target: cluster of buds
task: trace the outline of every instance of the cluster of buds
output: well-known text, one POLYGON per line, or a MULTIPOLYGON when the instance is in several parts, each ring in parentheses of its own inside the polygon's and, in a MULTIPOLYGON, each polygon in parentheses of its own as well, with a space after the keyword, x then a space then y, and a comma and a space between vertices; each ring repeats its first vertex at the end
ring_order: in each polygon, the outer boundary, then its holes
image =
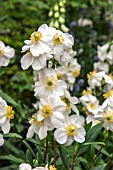
POLYGON ((54 4, 54 5, 50 10, 48 16, 49 16, 51 20, 49 25, 58 29, 62 30, 64 32, 68 32, 69 30, 70 29, 65 26, 65 17, 66 9, 65 8, 66 0, 58 0, 60 1, 54 4))

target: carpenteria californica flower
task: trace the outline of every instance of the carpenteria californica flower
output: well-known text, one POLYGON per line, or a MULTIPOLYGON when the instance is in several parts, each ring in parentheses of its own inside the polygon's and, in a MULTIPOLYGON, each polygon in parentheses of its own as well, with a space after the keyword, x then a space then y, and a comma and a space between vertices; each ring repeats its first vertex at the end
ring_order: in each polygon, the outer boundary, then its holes
POLYGON ((100 60, 101 61, 102 61, 106 60, 107 52, 107 51, 109 47, 109 46, 110 45, 106 44, 102 46, 99 46, 97 47, 98 49, 97 53, 100 60))
POLYGON ((87 74, 88 82, 89 86, 93 89, 96 87, 100 87, 101 86, 101 82, 105 75, 105 72, 104 71, 98 72, 96 72, 95 70, 91 72, 88 73, 90 74, 87 74))
POLYGON ((49 169, 48 166, 47 164, 45 167, 40 166, 42 167, 36 167, 32 169, 31 165, 27 163, 23 163, 19 165, 19 170, 56 170, 56 168, 52 165, 49 166, 49 169))
POLYGON ((109 64, 105 62, 95 62, 93 66, 95 71, 100 72, 101 71, 105 71, 107 74, 109 71, 109 64))
POLYGON ((32 168, 30 164, 26 163, 23 163, 19 165, 19 170, 32 170, 32 168))
POLYGON ((61 96, 61 100, 66 104, 66 111, 65 112, 69 114, 70 114, 71 110, 72 109, 78 116, 79 114, 79 112, 76 106, 74 105, 78 103, 78 98, 76 97, 71 97, 70 93, 66 90, 65 89, 64 94, 65 95, 61 96))
POLYGON ((102 105, 102 107, 105 111, 105 109, 109 110, 107 109, 110 108, 113 110, 113 89, 111 89, 111 90, 107 92, 104 94, 103 93, 103 98, 104 96, 105 100, 102 105))
POLYGON ((4 143, 3 135, 1 133, 0 135, 0 145, 1 147, 4 143))
POLYGON ((28 130, 27 134, 27 138, 32 138, 35 132, 39 137, 41 141, 43 139, 47 136, 47 131, 50 130, 52 130, 54 128, 52 124, 50 124, 52 123, 45 120, 39 121, 38 122, 37 117, 38 113, 33 115, 32 116, 29 121, 29 122, 31 125, 28 130))
POLYGON ((44 96, 40 98, 39 109, 39 111, 37 117, 38 121, 42 121, 44 120, 49 123, 50 121, 51 123, 53 126, 53 127, 58 128, 56 127, 62 126, 60 125, 64 122, 65 116, 64 118, 64 113, 66 109, 66 104, 62 101, 61 101, 60 97, 56 94, 52 94, 47 97, 44 97, 44 96))
POLYGON ((92 127, 101 122, 95 118, 95 115, 91 114, 90 114, 86 116, 86 120, 87 124, 91 122, 92 122, 92 127))
POLYGON ((51 59, 53 56, 47 53, 41 54, 39 56, 35 56, 35 57, 32 55, 30 51, 29 51, 22 57, 21 62, 21 66, 23 70, 30 68, 28 67, 32 65, 32 68, 35 70, 39 70, 45 67, 47 63, 47 60, 51 59))
POLYGON ((103 91, 105 92, 111 90, 113 87, 113 75, 111 74, 107 75, 105 75, 104 78, 105 83, 103 91))
POLYGON ((49 27, 45 24, 44 24, 40 26, 38 30, 38 31, 32 33, 30 37, 30 40, 26 40, 24 41, 26 45, 25 44, 22 48, 22 52, 29 51, 30 51, 33 56, 36 57, 40 55, 41 54, 47 53, 50 52, 52 47, 53 47, 53 43, 52 39, 55 33, 55 28, 49 27))
POLYGON ((57 79, 57 75, 55 70, 51 68, 51 69, 46 68, 44 69, 41 71, 40 70, 39 77, 39 82, 38 80, 35 84, 35 87, 34 92, 35 90, 35 96, 43 96, 41 95, 47 96, 52 93, 55 92, 59 95, 63 95, 64 94, 64 90, 67 89, 67 85, 66 84, 63 80, 59 80, 57 79))
POLYGON ((0 124, 1 128, 4 133, 5 134, 9 132, 10 130, 10 119, 13 119, 14 117, 14 109, 13 111, 12 107, 8 106, 5 100, 3 100, 0 96, 0 124))
POLYGON ((74 140, 80 143, 84 142, 85 140, 85 134, 86 134, 85 130, 82 125, 81 118, 82 117, 75 115, 73 115, 69 117, 66 117, 65 121, 62 125, 62 126, 55 130, 54 135, 56 140, 59 144, 63 144, 67 145, 67 146, 72 144, 74 140))
POLYGON ((9 63, 11 58, 13 58, 15 54, 15 52, 14 48, 13 48, 9 46, 5 46, 5 45, 1 40, 0 42, 0 66, 7 66, 9 63))

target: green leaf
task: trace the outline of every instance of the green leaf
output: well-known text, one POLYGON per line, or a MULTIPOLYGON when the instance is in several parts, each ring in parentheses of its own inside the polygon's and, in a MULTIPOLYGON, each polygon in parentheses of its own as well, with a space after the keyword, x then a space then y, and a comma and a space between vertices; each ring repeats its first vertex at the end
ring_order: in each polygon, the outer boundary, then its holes
POLYGON ((14 170, 17 169, 18 169, 18 165, 12 165, 8 166, 0 168, 0 170, 13 170, 14 168, 14 170))
POLYGON ((98 145, 96 144, 101 145, 105 145, 105 143, 101 142, 86 142, 88 143, 84 143, 80 146, 92 145, 98 145))
POLYGON ((33 159, 31 154, 29 150, 27 148, 26 157, 26 162, 30 164, 33 163, 33 159))
POLYGON ((36 144, 40 146, 43 146, 41 144, 34 139, 32 138, 26 138, 26 140, 34 144, 36 144))
POLYGON ((18 155, 20 155, 20 153, 18 149, 16 148, 18 147, 16 147, 8 141, 6 141, 5 144, 6 147, 14 153, 18 155))
POLYGON ((2 135, 5 137, 12 138, 17 138, 21 139, 24 138, 20 135, 16 133, 10 133, 2 135))
MULTIPOLYGON (((109 157, 110 157, 110 154, 103 148, 102 147, 101 153, 109 157)), ((98 145, 94 145, 94 147, 98 150, 100 150, 100 146, 98 145)))
POLYGON ((32 156, 36 157, 36 154, 35 156, 34 152, 29 144, 24 140, 23 141, 23 142, 32 155, 32 156))
POLYGON ((62 161, 66 169, 67 170, 69 170, 69 167, 67 155, 64 149, 60 146, 58 147, 61 158, 62 161))
POLYGON ((105 164, 94 166, 96 167, 91 168, 91 170, 105 170, 105 167, 108 165, 104 163, 105 164))
POLYGON ((17 158, 11 155, 7 155, 5 156, 0 156, 0 160, 7 160, 12 161, 19 164, 26 162, 25 161, 19 158, 17 158))

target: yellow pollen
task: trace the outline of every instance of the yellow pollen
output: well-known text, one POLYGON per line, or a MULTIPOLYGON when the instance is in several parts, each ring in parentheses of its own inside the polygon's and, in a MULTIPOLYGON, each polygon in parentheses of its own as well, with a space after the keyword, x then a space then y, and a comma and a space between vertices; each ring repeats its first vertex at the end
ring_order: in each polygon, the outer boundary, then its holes
POLYGON ((53 111, 51 106, 49 105, 44 105, 41 109, 42 115, 43 117, 48 118, 53 114, 53 111))
POLYGON ((49 170, 57 170, 54 165, 50 165, 49 168, 49 170))
POLYGON ((4 53, 4 49, 2 48, 0 48, 0 54, 3 54, 4 53))
POLYGON ((103 96, 105 99, 108 98, 113 95, 113 90, 111 90, 109 91, 104 94, 103 95, 103 96))
POLYGON ((77 126, 72 123, 70 124, 66 127, 66 131, 68 136, 77 136, 78 134, 77 130, 78 130, 77 126))
POLYGON ((7 109, 7 113, 6 114, 9 120, 12 119, 14 119, 14 115, 15 113, 11 106, 8 106, 7 109))
POLYGON ((97 109, 96 108, 96 104, 90 103, 88 103, 88 106, 93 110, 97 109))
POLYGON ((54 43, 56 46, 62 44, 63 44, 64 40, 63 36, 61 35, 63 34, 57 33, 56 34, 53 38, 54 43))
POLYGON ((68 98, 64 97, 63 99, 62 97, 62 101, 66 104, 66 111, 70 110, 70 100, 68 98))
POLYGON ((82 94, 85 95, 92 94, 92 91, 90 90, 83 90, 82 94))
POLYGON ((38 43, 42 37, 43 37, 41 32, 39 31, 35 32, 34 31, 31 35, 30 40, 33 42, 38 43))
POLYGON ((39 126, 42 126, 44 124, 44 120, 40 121, 37 120, 37 114, 33 114, 35 115, 31 115, 33 116, 31 117, 29 122, 32 124, 33 123, 34 123, 39 126))
POLYGON ((82 108, 82 111, 86 113, 86 115, 89 115, 91 113, 89 112, 88 111, 84 105, 82 108))
POLYGON ((113 79, 113 75, 111 74, 107 75, 109 76, 112 81, 113 79))
POLYGON ((103 117, 102 115, 103 118, 105 123, 113 123, 113 112, 111 111, 110 111, 103 113, 103 117))
POLYGON ((75 68, 73 72, 73 76, 78 77, 80 74, 80 70, 77 68, 75 68))
POLYGON ((96 71, 95 70, 91 72, 88 73, 90 74, 87 74, 87 78, 90 79, 91 79, 96 75, 96 71))
POLYGON ((62 73, 58 72, 57 75, 57 77, 60 81, 62 79, 63 75, 62 73))
POLYGON ((58 81, 56 77, 54 76, 47 76, 42 80, 45 85, 45 88, 48 89, 54 90, 56 87, 57 81, 58 81))

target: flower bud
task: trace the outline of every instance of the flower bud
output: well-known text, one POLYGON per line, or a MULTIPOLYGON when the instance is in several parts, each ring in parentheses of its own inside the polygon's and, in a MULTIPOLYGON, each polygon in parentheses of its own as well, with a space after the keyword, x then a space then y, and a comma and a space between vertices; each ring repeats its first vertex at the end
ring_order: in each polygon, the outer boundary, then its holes
POLYGON ((50 18, 53 14, 53 11, 50 10, 48 15, 50 18))
POLYGON ((59 6, 62 7, 64 6, 64 3, 63 2, 59 2, 59 6))
POLYGON ((59 8, 57 4, 55 4, 54 9, 56 11, 58 11, 59 8))
POLYGON ((60 10, 61 13, 65 13, 66 12, 65 8, 61 7, 60 10))
POLYGON ((61 18, 60 16, 59 21, 61 24, 65 23, 65 20, 62 16, 61 18))
POLYGON ((68 29, 63 23, 61 26, 62 31, 67 32, 69 31, 69 27, 68 29))
POLYGON ((54 26, 55 28, 59 28, 59 24, 58 21, 55 21, 54 26))
POLYGON ((54 17, 57 18, 59 17, 59 12, 55 12, 54 17))

